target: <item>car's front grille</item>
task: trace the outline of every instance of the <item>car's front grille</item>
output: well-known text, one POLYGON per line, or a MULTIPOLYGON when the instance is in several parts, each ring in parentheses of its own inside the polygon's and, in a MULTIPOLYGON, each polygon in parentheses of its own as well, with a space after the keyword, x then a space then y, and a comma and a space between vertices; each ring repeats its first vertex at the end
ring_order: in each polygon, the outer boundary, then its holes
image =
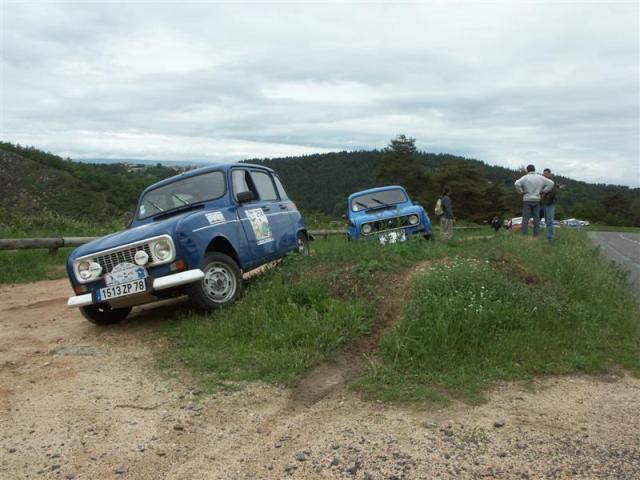
POLYGON ((411 226, 416 226, 410 224, 409 219, 411 215, 406 215, 404 216, 394 217, 375 221, 369 223, 372 227, 372 233, 376 233, 384 231, 397 229, 406 227, 411 226))
POLYGON ((145 243, 118 251, 112 252, 102 255, 99 254, 93 257, 95 262, 97 262, 102 268, 103 275, 104 274, 110 273, 117 264, 125 262, 136 264, 135 263, 134 257, 137 252, 141 250, 145 251, 148 255, 151 263, 153 258, 148 244, 145 243))

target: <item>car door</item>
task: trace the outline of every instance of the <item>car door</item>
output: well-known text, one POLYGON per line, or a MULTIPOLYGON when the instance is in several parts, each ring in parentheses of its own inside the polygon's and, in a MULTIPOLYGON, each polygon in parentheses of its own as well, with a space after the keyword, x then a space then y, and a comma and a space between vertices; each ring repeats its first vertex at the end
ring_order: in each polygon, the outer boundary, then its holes
POLYGON ((238 194, 242 192, 252 192, 254 199, 238 205, 238 215, 252 252, 252 257, 256 260, 250 263, 260 263, 269 259, 277 257, 280 253, 279 239, 284 234, 282 226, 271 215, 276 209, 274 198, 278 199, 273 185, 271 192, 266 181, 272 182, 268 173, 247 168, 233 168, 232 173, 232 181, 235 201, 238 201, 238 194))
POLYGON ((289 198, 277 174, 272 174, 273 179, 278 193, 279 199, 277 203, 278 211, 286 224, 287 232, 284 236, 283 240, 285 248, 292 249, 297 247, 296 236, 301 217, 295 205, 289 198))

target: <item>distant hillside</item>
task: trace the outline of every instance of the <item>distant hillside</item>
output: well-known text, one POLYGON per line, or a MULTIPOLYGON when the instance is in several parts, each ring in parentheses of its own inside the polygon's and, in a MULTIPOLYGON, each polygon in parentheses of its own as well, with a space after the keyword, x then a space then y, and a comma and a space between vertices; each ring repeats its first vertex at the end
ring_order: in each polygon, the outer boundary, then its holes
MULTIPOLYGON (((266 165, 279 172, 290 194, 304 210, 322 212, 336 216, 342 214, 346 208, 346 197, 352 192, 386 184, 375 176, 382 161, 383 151, 341 152, 262 160, 256 158, 246 162, 266 165)), ((502 167, 489 165, 480 161, 452 155, 424 153, 419 152, 416 159, 427 169, 433 180, 431 184, 425 186, 424 200, 430 211, 444 183, 452 187, 454 206, 458 206, 459 217, 480 221, 487 219, 496 214, 501 217, 518 216, 521 209, 520 198, 514 192, 513 183, 523 173, 502 167), (473 188, 464 182, 466 175, 468 182, 481 183, 481 188, 473 188), (485 204, 480 210, 473 210, 473 204, 485 204)), ((561 187, 557 218, 574 216, 612 225, 640 225, 640 190, 622 186, 591 184, 559 176, 554 179, 561 187)))
MULTIPOLYGON (((23 147, 0 142, 0 223, 11 217, 49 213, 80 220, 99 223, 124 218, 132 212, 141 191, 150 184, 177 173, 176 167, 153 165, 79 163, 29 147, 23 147)), ((386 184, 375 176, 382 159, 383 151, 341 152, 264 160, 254 159, 247 162, 264 164, 279 172, 290 195, 303 211, 324 213, 336 217, 345 212, 347 196, 352 192, 386 184)), ((417 160, 428 170, 430 181, 418 198, 431 211, 443 183, 452 187, 454 205, 458 218, 484 222, 495 214, 503 217, 519 215, 520 201, 513 189, 513 181, 521 174, 513 170, 489 165, 476 160, 442 154, 418 153, 417 160)), ((558 176, 557 181, 561 186, 558 218, 573 216, 612 225, 640 225, 640 190, 617 186, 589 184, 558 176)))
POLYGON ((177 173, 175 169, 162 166, 151 166, 137 169, 133 166, 120 164, 85 164, 63 159, 55 155, 29 147, 25 148, 7 143, 0 143, 0 182, 2 189, 0 196, 0 208, 5 216, 24 215, 37 215, 41 213, 51 213, 97 223, 112 220, 133 211, 140 193, 147 185, 177 173))

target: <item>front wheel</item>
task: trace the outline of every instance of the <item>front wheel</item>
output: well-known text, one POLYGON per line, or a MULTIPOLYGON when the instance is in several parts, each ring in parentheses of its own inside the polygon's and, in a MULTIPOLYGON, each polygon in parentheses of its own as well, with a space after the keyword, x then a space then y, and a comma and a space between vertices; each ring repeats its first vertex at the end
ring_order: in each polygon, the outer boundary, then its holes
POLYGON ((187 288, 187 293, 196 307, 201 310, 208 311, 214 310, 232 303, 239 297, 242 289, 242 273, 237 263, 232 258, 225 254, 217 252, 213 252, 206 255, 202 264, 202 269, 204 276, 201 281, 190 284, 187 288))
POLYGON ((297 252, 300 254, 304 256, 309 256, 310 252, 308 239, 307 235, 303 232, 299 232, 297 236, 297 252))
POLYGON ((428 241, 433 241, 434 239, 433 235, 430 233, 423 235, 423 238, 428 241))
POLYGON ((97 305, 91 305, 80 307, 80 311, 84 318, 93 323, 101 326, 119 323, 121 321, 125 319, 131 311, 133 307, 119 308, 113 308, 106 304, 99 304, 97 305))

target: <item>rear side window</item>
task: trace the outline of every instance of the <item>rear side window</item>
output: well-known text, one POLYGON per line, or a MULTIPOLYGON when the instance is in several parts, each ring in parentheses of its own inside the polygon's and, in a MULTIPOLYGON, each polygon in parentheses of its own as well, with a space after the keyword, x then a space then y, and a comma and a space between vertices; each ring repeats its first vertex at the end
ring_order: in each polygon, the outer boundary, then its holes
POLYGON ((252 171, 251 173, 251 177, 256 188, 260 199, 264 201, 272 201, 278 199, 277 193, 270 175, 264 172, 252 171))
POLYGON ((274 175, 273 177, 277 188, 277 190, 281 200, 288 200, 289 198, 278 176, 274 175))

